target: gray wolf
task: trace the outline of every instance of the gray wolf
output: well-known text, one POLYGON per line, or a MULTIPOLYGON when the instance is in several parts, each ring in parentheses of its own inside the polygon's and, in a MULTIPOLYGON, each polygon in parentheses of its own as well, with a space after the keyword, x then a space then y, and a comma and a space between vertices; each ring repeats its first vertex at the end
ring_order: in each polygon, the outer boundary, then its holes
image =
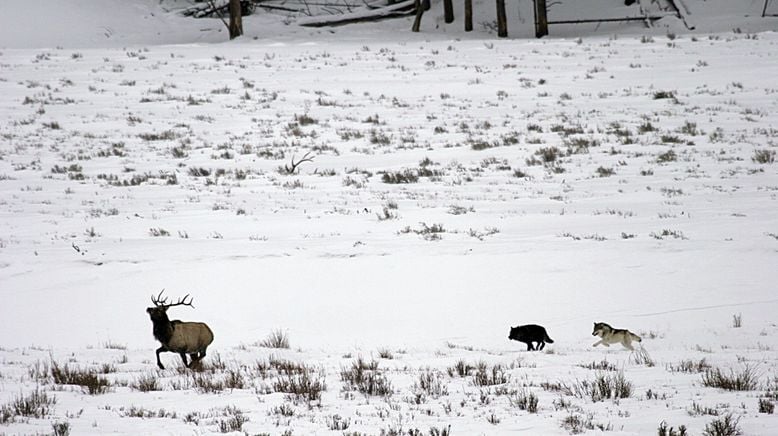
POLYGON ((548 335, 545 328, 539 325, 530 324, 528 325, 522 325, 514 327, 511 327, 508 338, 511 340, 515 340, 521 342, 526 343, 528 351, 542 350, 546 343, 555 343, 548 335), (533 342, 538 343, 538 348, 534 347, 533 342))
POLYGON ((595 347, 601 344, 609 347, 612 344, 621 343, 626 348, 633 351, 632 341, 642 342, 641 337, 625 329, 616 329, 604 322, 595 322, 592 335, 600 337, 600 340, 592 345, 595 347))

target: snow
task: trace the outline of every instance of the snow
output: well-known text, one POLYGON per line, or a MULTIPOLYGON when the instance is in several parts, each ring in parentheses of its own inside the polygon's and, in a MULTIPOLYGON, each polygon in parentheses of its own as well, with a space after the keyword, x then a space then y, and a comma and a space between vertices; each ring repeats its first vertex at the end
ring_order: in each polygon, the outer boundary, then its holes
MULTIPOLYGON (((412 17, 329 29, 306 29, 289 23, 289 17, 263 13, 243 19, 247 36, 228 43, 221 21, 180 17, 183 1, 88 2, 71 0, 31 2, 32 13, 1 14, 0 23, 0 373, 0 408, 38 388, 57 398, 51 416, 0 423, 0 433, 48 433, 56 422, 69 422, 72 434, 217 434, 232 405, 250 419, 241 426, 246 433, 371 434, 451 428, 453 434, 568 434, 561 421, 573 415, 608 428, 607 434, 654 434, 662 421, 698 435, 716 416, 695 412, 701 407, 737 416, 744 434, 776 434, 776 415, 759 412, 759 400, 775 403, 777 350, 778 163, 759 163, 757 156, 776 156, 776 19, 758 17, 763 2, 685 1, 697 28, 692 33, 675 18, 662 19, 650 30, 637 23, 551 27, 552 38, 534 39, 523 8, 509 12, 511 39, 497 39, 485 26, 465 35, 460 22, 443 24, 441 4, 434 4, 417 35, 408 31, 412 17), (201 373, 186 371, 174 353, 162 354, 167 370, 156 369, 148 297, 163 289, 173 298, 192 294, 195 308, 171 308, 174 318, 207 322, 216 335, 201 373), (254 369, 273 358, 305 363, 327 385, 320 402, 295 401, 272 387, 281 374, 254 369), (583 367, 606 359, 634 385, 631 397, 594 401, 557 392, 548 386, 591 380, 600 372, 583 367), (348 392, 340 373, 359 357, 377 360, 394 388, 390 397, 348 392), (758 388, 734 392, 702 385, 701 374, 673 371, 681 362, 702 360, 726 372, 755 368, 758 388), (81 368, 108 368, 109 392, 94 396, 35 372, 51 362, 81 368), (591 325, 600 320, 639 334, 654 366, 640 363, 640 354, 619 348, 592 348, 591 325), (459 361, 502 365, 509 382, 491 387, 447 373, 459 361), (511 325, 542 323, 555 342, 537 354, 506 338, 511 325), (224 378, 232 371, 244 378, 244 386, 203 392, 197 377, 224 378), (383 183, 382 174, 424 168, 434 173, 408 185, 383 183), (439 373, 447 394, 419 396, 419 379, 428 370, 439 373), (538 413, 523 411, 510 401, 521 390, 538 396, 538 413), (260 342, 279 328, 290 338, 292 349, 266 348, 260 342), (277 170, 308 151, 316 156, 291 176, 277 170), (534 164, 550 146, 560 150, 555 164, 534 164), (157 378, 160 389, 144 393, 136 385, 143 378, 157 378), (348 420, 348 430, 333 424, 334 414, 348 420), (423 234, 436 224, 446 231, 423 234)), ((492 20, 493 3, 476 3, 477 21, 492 20)))

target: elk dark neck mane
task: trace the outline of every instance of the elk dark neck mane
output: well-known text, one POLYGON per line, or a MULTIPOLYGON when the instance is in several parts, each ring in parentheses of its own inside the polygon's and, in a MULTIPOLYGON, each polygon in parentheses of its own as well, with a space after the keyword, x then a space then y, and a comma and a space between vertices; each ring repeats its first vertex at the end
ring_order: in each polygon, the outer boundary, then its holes
POLYGON ((162 316, 152 319, 153 323, 153 333, 154 337, 162 343, 167 344, 171 338, 173 334, 173 325, 170 321, 166 314, 162 316))

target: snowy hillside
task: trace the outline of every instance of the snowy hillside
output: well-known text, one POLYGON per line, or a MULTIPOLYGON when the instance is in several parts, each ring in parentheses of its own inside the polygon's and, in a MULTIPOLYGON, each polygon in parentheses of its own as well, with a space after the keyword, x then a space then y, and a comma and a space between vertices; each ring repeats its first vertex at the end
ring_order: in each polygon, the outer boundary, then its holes
MULTIPOLYGON (((220 434, 534 434, 656 434, 663 424, 698 435, 720 423, 754 435, 778 434, 774 405, 778 398, 778 298, 774 288, 778 278, 778 102, 775 19, 759 19, 762 2, 685 1, 696 18, 694 33, 672 18, 648 30, 639 24, 557 28, 565 37, 521 38, 518 24, 509 39, 497 39, 487 26, 466 35, 456 23, 437 26, 442 9, 435 1, 420 34, 408 33, 411 17, 330 29, 304 29, 273 13, 246 17, 246 37, 228 43, 219 20, 185 18, 173 10, 185 2, 36 2, 42 31, 28 37, 23 13, 0 14, 0 387, 0 434, 220 434), (170 308, 171 318, 206 322, 216 335, 200 368, 188 371, 174 352, 161 354, 165 369, 157 369, 148 298, 163 289, 173 300, 191 294, 194 306, 170 308), (592 324, 601 321, 635 332, 644 340, 635 352, 617 345, 593 348, 592 324), (511 325, 542 323, 555 343, 536 353, 507 338, 511 325), (268 337, 274 333, 290 340, 289 348, 278 348, 268 337)), ((492 14, 493 3, 483 2, 479 13, 492 14)))

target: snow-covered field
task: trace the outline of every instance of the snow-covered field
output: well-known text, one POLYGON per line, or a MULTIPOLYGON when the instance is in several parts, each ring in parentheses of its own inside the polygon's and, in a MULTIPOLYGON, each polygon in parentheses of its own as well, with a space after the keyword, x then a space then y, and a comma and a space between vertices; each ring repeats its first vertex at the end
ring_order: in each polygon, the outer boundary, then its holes
MULTIPOLYGON (((568 39, 497 39, 492 35, 436 32, 432 15, 426 32, 411 35, 409 18, 339 30, 304 30, 282 24, 263 30, 274 35, 222 43, 175 45, 186 31, 150 44, 146 26, 126 38, 128 46, 96 42, 81 28, 69 39, 44 38, 30 45, 0 36, 0 151, 0 434, 60 433, 83 434, 207 434, 239 430, 249 434, 566 434, 578 431, 654 435, 662 422, 695 435, 730 416, 745 434, 778 434, 778 419, 769 411, 778 397, 778 162, 778 34, 765 30, 776 23, 752 18, 712 33, 626 26, 626 35, 598 32, 568 39), (208 322, 216 337, 199 372, 184 369, 177 354, 162 354, 166 370, 157 370, 147 306, 162 288, 172 299, 191 293, 195 308, 171 308, 173 318, 208 322), (601 320, 643 336, 641 350, 592 347, 591 324, 601 320), (556 342, 535 353, 506 338, 511 325, 542 323, 556 342), (730 376, 743 375, 738 391, 705 385, 730 376), (273 348, 262 342, 275 331, 287 336, 292 348, 273 348), (49 410, 22 407, 35 392, 49 397, 49 410), (314 159, 284 171, 306 155, 314 159), (298 384, 307 395, 290 394, 298 384)), ((246 34, 263 35, 248 17, 246 34)))

